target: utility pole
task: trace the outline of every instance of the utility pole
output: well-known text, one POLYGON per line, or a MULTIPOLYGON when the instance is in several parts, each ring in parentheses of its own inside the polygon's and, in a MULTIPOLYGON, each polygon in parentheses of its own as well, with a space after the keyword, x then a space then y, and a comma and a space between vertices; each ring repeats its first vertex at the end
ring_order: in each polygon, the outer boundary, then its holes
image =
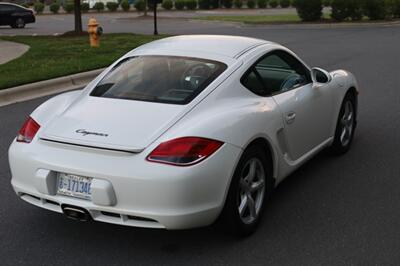
POLYGON ((158 35, 157 22, 157 7, 158 1, 156 0, 152 0, 153 4, 153 11, 154 27, 154 35, 158 35))

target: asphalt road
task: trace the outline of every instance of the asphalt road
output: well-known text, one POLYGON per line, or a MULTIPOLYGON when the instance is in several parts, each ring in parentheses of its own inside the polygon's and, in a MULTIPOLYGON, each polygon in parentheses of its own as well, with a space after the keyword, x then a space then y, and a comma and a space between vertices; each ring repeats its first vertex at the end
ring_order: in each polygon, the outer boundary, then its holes
POLYGON ((98 223, 78 223, 57 214, 24 203, 15 196, 10 185, 10 175, 7 158, 7 149, 26 116, 45 99, 39 99, 0 108, 0 265, 243 265, 398 265, 400 261, 400 108, 400 26, 319 28, 305 27, 294 28, 276 27, 233 27, 217 25, 207 33, 224 33, 259 37, 285 44, 303 57, 310 65, 323 67, 329 70, 340 68, 348 69, 356 75, 361 85, 359 123, 351 152, 341 157, 335 157, 322 153, 294 173, 277 188, 267 208, 258 232, 247 239, 239 240, 224 234, 216 227, 182 231, 172 231, 141 229, 98 223))
MULTIPOLYGON (((296 12, 294 8, 284 9, 259 9, 248 10, 244 9, 240 10, 234 9, 228 11, 223 9, 213 10, 187 11, 165 11, 159 12, 158 19, 158 30, 159 34, 170 34, 205 33, 209 34, 214 33, 224 33, 248 28, 248 26, 238 23, 224 22, 224 23, 212 21, 196 20, 197 17, 225 15, 233 16, 240 15, 266 15, 291 14, 296 12)), ((82 14, 83 31, 87 29, 88 20, 92 17, 96 18, 102 27, 105 33, 132 33, 153 34, 153 19, 150 12, 148 17, 143 17, 143 14, 135 12, 123 13, 112 13, 82 14)), ((8 26, 0 26, 0 36, 15 35, 57 35, 74 29, 74 16, 69 14, 63 14, 53 15, 49 14, 36 16, 36 22, 32 24, 27 24, 24 29, 13 29, 8 26)), ((289 28, 310 28, 330 27, 330 25, 302 25, 298 26, 289 26, 289 28)), ((287 25, 259 26, 258 29, 265 29, 288 28, 287 25)))

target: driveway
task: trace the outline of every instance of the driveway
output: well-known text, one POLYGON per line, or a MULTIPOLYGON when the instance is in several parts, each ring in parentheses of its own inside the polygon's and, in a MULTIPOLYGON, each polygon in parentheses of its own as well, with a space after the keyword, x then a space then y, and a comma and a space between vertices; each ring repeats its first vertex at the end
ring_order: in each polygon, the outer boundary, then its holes
MULTIPOLYGON (((400 264, 400 214, 400 92, 399 88, 400 80, 400 28, 396 26, 358 27, 237 27, 230 24, 177 23, 175 19, 161 26, 164 31, 170 33, 201 33, 245 35, 267 39, 285 44, 300 55, 312 66, 319 66, 330 70, 342 68, 352 71, 359 80, 361 90, 360 99, 359 122, 352 150, 344 156, 338 158, 322 153, 294 173, 277 188, 267 208, 258 232, 245 240, 238 240, 226 235, 215 227, 182 231, 164 231, 132 228, 99 223, 77 223, 57 214, 24 203, 15 196, 10 185, 10 175, 7 158, 7 149, 26 116, 46 99, 37 99, 0 108, 0 256, 2 265, 213 265, 394 265, 400 264)), ((129 21, 118 24, 121 31, 152 32, 145 22, 129 21)))

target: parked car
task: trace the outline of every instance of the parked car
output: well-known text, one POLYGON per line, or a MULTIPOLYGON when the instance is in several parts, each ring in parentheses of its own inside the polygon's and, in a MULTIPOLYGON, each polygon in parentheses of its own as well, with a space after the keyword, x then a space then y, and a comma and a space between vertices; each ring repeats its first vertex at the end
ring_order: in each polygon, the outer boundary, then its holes
POLYGON ((68 92, 54 97, 41 105, 29 116, 9 150, 9 159, 12 176, 12 186, 20 198, 39 207, 65 214, 71 218, 84 221, 93 220, 123 225, 154 228, 181 229, 210 225, 220 217, 232 231, 244 236, 254 232, 261 218, 267 200, 274 188, 288 175, 323 149, 328 148, 337 154, 344 154, 350 149, 356 126, 358 87, 355 77, 349 72, 342 70, 328 72, 319 68, 310 68, 296 55, 288 49, 278 44, 259 39, 231 36, 213 36, 196 35, 171 37, 149 43, 135 49, 116 61, 83 90, 68 92))
POLYGON ((26 24, 35 22, 35 16, 33 11, 31 10, 16 4, 10 3, 0 3, 0 25, 8 25, 12 27, 13 28, 24 28, 26 24))

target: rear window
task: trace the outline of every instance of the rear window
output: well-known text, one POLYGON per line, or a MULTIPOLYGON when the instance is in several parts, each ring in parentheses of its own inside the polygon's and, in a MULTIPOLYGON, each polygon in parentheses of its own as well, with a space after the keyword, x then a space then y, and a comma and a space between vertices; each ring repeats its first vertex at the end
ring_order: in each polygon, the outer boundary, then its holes
POLYGON ((91 96, 122 99, 177 104, 187 104, 193 99, 224 71, 228 67, 224 64, 219 62, 195 58, 168 56, 139 56, 125 59, 113 68, 97 85, 92 92, 91 96))

